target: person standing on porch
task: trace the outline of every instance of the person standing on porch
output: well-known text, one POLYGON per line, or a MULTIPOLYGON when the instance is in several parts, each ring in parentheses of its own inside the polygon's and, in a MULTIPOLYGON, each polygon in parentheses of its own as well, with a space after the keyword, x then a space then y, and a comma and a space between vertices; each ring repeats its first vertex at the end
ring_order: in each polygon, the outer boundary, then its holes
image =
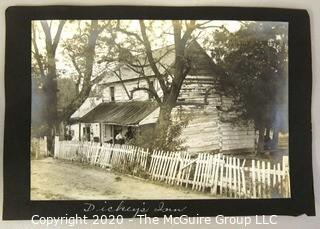
POLYGON ((121 133, 120 131, 116 136, 115 139, 116 139, 116 143, 121 144, 125 143, 124 142, 124 138, 121 133))

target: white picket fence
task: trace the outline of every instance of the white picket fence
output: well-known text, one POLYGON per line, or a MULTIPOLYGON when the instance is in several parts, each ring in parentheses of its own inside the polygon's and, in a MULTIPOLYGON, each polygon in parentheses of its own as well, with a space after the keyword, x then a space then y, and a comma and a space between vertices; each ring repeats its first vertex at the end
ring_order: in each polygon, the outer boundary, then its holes
POLYGON ((288 157, 284 156, 281 163, 273 163, 269 161, 240 159, 236 157, 217 154, 201 153, 197 154, 185 152, 172 152, 156 151, 150 152, 141 148, 127 145, 115 145, 84 142, 66 141, 60 141, 56 138, 54 158, 79 161, 89 163, 103 168, 110 167, 126 173, 143 176, 155 181, 160 181, 172 185, 182 186, 193 190, 211 193, 211 194, 234 198, 285 198, 290 197, 290 187, 288 157))
POLYGON ((130 170, 135 174, 138 170, 147 171, 147 161, 149 153, 148 151, 138 147, 125 145, 119 145, 103 144, 91 142, 69 141, 59 141, 56 136, 55 142, 55 146, 54 157, 59 159, 63 159, 84 162, 88 163, 92 165, 98 166, 103 168, 110 167, 116 168, 120 170, 130 170))
POLYGON ((259 198, 290 197, 290 187, 289 176, 288 157, 284 155, 282 163, 273 164, 269 161, 252 160, 250 167, 245 159, 240 159, 235 157, 216 154, 201 153, 196 155, 189 154, 185 152, 175 152, 175 153, 155 151, 151 156, 151 161, 149 171, 152 180, 162 181, 170 184, 174 184, 191 188, 198 191, 207 191, 215 195, 220 195, 229 197, 244 198, 259 198))
POLYGON ((38 159, 40 158, 49 156, 49 153, 47 149, 47 138, 45 137, 43 138, 32 138, 31 141, 31 158, 34 159, 38 159))

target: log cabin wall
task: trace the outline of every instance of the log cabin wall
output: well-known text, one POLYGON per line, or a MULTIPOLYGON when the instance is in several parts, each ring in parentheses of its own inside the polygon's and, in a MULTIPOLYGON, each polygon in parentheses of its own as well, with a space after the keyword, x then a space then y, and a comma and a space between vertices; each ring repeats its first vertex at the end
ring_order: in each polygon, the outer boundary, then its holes
POLYGON ((221 121, 221 117, 222 113, 216 107, 233 102, 227 98, 222 98, 213 90, 214 82, 212 76, 187 76, 182 87, 178 100, 182 104, 180 108, 183 112, 190 113, 192 117, 187 127, 183 131, 181 136, 185 141, 184 145, 188 148, 188 151, 196 152, 221 151, 239 150, 243 149, 251 151, 254 149, 256 136, 253 126, 237 126, 231 123, 221 121))

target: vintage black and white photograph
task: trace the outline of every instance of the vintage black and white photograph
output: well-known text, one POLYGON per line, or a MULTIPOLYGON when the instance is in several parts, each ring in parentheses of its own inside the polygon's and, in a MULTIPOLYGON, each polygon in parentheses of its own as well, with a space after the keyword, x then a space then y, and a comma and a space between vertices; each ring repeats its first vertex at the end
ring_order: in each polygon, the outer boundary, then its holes
POLYGON ((31 74, 32 78, 31 143, 30 200, 99 200, 206 199, 251 199, 290 198, 288 103, 288 22, 269 21, 192 20, 33 20, 31 24, 31 74))

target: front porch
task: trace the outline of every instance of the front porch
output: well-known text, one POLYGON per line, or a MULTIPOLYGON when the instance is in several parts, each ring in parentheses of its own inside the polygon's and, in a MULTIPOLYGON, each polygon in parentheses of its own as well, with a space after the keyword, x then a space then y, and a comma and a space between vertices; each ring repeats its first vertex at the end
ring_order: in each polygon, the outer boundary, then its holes
POLYGON ((157 110, 157 106, 154 102, 148 101, 129 101, 131 102, 107 103, 102 103, 79 119, 77 123, 70 125, 70 131, 72 136, 71 140, 86 141, 90 141, 104 143, 123 144, 131 140, 135 134, 147 128, 152 128, 157 119, 153 114, 157 110))

